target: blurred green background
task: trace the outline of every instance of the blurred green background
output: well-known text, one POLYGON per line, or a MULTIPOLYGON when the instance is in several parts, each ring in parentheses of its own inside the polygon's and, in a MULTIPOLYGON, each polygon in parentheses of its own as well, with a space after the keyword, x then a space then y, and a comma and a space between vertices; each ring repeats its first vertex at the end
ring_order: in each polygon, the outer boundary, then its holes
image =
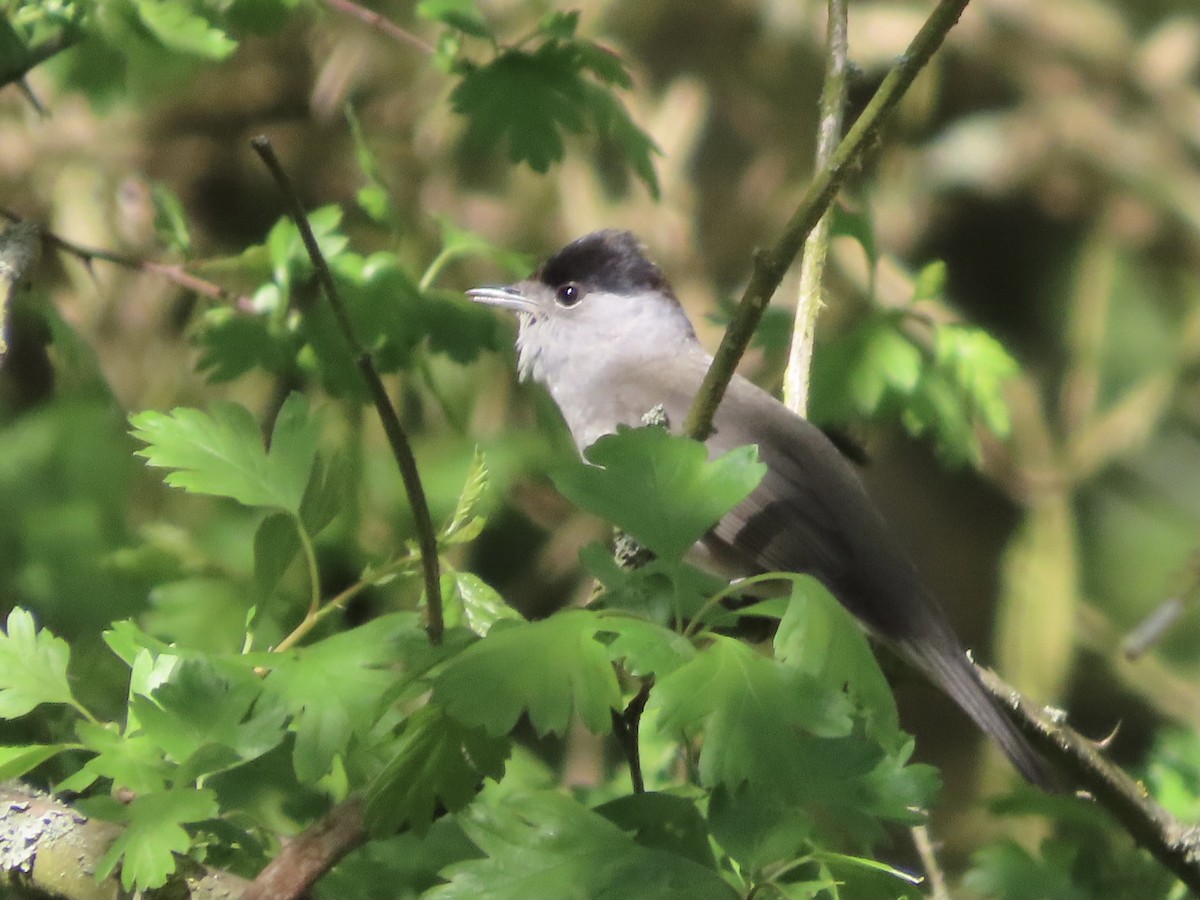
MULTIPOLYGON (((1110 743, 1116 760, 1140 772, 1158 735, 1200 725, 1200 561, 1200 12, 1193 1, 974 0, 842 197, 873 224, 878 257, 873 294, 861 245, 836 238, 816 354, 874 306, 893 307, 912 295, 912 273, 934 258, 947 262, 946 302, 929 304, 929 315, 957 315, 986 327, 1017 356, 1024 373, 1009 386, 1014 431, 1006 442, 988 440, 979 466, 946 467, 926 441, 910 439, 897 421, 856 422, 851 429, 871 455, 863 476, 975 654, 1036 699, 1065 708, 1080 731, 1110 743), (1141 620, 1174 596, 1183 614, 1147 652, 1130 661, 1120 644, 1141 620)), ((388 234, 351 210, 344 225, 357 251, 393 250, 419 270, 438 251, 441 219, 535 258, 596 227, 633 229, 667 273, 711 349, 721 334, 712 314, 741 288, 755 247, 774 241, 811 174, 824 34, 824 3, 776 0, 687 3, 617 0, 580 3, 580 31, 614 48, 631 68, 630 113, 658 144, 659 201, 615 163, 612 149, 568 141, 566 159, 543 175, 460 143, 463 123, 446 102, 450 84, 421 48, 395 42, 324 3, 302 8, 279 33, 249 38, 223 63, 166 65, 150 56, 109 84, 105 64, 77 48, 33 70, 28 80, 45 116, 13 85, 0 92, 0 205, 71 240, 147 260, 177 261, 153 227, 156 185, 179 197, 191 230, 191 261, 226 257, 263 238, 283 207, 247 141, 267 132, 309 206, 349 203, 363 182, 343 108, 351 104, 404 224, 388 234)), ((171 492, 133 457, 125 413, 232 397, 259 411, 272 408, 284 386, 262 375, 212 386, 197 369, 196 320, 211 304, 157 274, 48 252, 12 311, 9 354, 0 370, 0 612, 19 604, 93 658, 80 692, 101 706, 121 697, 96 636, 113 619, 134 615, 159 635, 201 634, 223 649, 242 632, 246 600, 231 586, 225 603, 194 603, 188 585, 250 578, 253 517, 233 507, 171 492)), ((591 587, 576 566, 577 549, 606 530, 557 498, 543 472, 569 449, 552 408, 536 390, 513 385, 510 324, 497 321, 491 352, 468 364, 429 349, 397 386, 438 520, 450 512, 476 444, 484 446, 495 479, 488 529, 459 559, 530 612, 578 601, 591 587)), ((327 534, 320 549, 327 577, 347 579, 411 534, 402 492, 371 417, 330 415, 330 440, 361 442, 374 491, 348 500, 361 508, 354 535, 327 534)), ((931 3, 850 3, 851 118, 928 14, 931 3)), ((945 766, 949 799, 973 783, 976 739, 970 725, 929 687, 903 684, 899 694, 921 758, 945 766)), ((770 318, 743 371, 770 386, 781 378, 781 319, 770 318)), ((549 4, 493 1, 480 8, 498 33, 515 41, 549 4)), ((482 260, 456 260, 438 282, 457 290, 507 277, 482 260)), ((432 44, 439 30, 401 2, 374 7, 432 44)), ((390 606, 415 589, 406 581, 371 591, 351 616, 390 606)), ((236 292, 217 265, 194 265, 194 272, 236 292)), ((775 300, 785 312, 796 290, 790 278, 775 300)), ((935 818, 935 834, 965 837, 935 818)))

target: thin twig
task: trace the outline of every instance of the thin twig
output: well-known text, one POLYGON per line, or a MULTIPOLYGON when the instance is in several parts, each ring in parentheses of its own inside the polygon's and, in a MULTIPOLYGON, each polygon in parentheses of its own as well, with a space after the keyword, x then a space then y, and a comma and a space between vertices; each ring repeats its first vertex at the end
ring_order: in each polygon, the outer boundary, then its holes
POLYGON ((930 900, 951 900, 946 883, 945 876, 938 862, 934 846, 929 834, 928 827, 924 825, 917 825, 910 830, 916 850, 924 868, 931 891, 930 900))
POLYGON ((1180 822, 1159 805, 1142 786, 1106 758, 1097 744, 1081 735, 1058 717, 1049 715, 1004 682, 991 670, 978 668, 984 685, 1012 716, 1015 723, 1041 753, 1060 768, 1077 787, 1085 791, 1121 825, 1136 841, 1196 894, 1200 897, 1200 826, 1180 822))
POLYGON ((612 711, 613 732, 628 762, 633 793, 640 794, 645 792, 644 776, 641 765, 639 737, 640 731, 640 721, 650 696, 654 678, 648 676, 623 712, 612 711))
POLYGON ((685 433, 700 439, 707 438, 713 417, 769 301, 808 235, 829 205, 849 172, 857 163, 868 145, 872 143, 913 80, 940 46, 950 28, 955 24, 969 0, 942 0, 913 39, 897 66, 890 71, 868 105, 840 144, 829 163, 816 174, 776 245, 770 250, 756 252, 751 276, 729 326, 692 406, 685 424, 685 433))
MULTIPOLYGON (((80 259, 88 267, 95 261, 107 262, 117 266, 158 276, 180 287, 211 299, 227 302, 244 311, 251 310, 251 299, 191 273, 179 264, 162 263, 112 251, 78 244, 44 228, 39 228, 42 241, 51 248, 65 252, 80 259)), ((21 217, 6 208, 0 208, 0 216, 11 221, 21 221, 21 217)))
POLYGON ((325 4, 338 11, 353 17, 390 38, 409 45, 429 55, 436 53, 435 47, 380 14, 365 8, 349 0, 325 0, 325 4))
POLYGON ((273 176, 285 199, 339 327, 356 357, 357 364, 370 393, 399 469, 413 514, 422 559, 428 612, 427 631, 432 642, 440 643, 444 626, 436 536, 413 451, 384 385, 369 353, 358 339, 355 329, 311 228, 298 195, 265 136, 251 139, 251 144, 273 176))
MULTIPOLYGON (((828 245, 831 215, 827 208, 805 242, 801 260, 798 294, 788 361, 784 376, 783 395, 785 404, 798 415, 806 415, 810 368, 817 319, 822 305, 823 276, 828 245)), ((825 75, 820 100, 820 118, 814 168, 820 170, 828 164, 840 138, 843 124, 847 76, 847 0, 829 0, 827 14, 827 55, 825 75)))

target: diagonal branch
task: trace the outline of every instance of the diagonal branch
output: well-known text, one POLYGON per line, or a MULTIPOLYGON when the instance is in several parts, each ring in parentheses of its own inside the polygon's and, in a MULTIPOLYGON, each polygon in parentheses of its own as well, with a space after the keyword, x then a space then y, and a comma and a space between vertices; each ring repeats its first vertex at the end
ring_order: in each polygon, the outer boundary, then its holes
POLYGON ((289 213, 299 232, 339 327, 351 348, 380 418, 402 478, 414 517, 424 576, 428 614, 427 630, 432 643, 440 643, 444 627, 436 535, 413 451, 370 354, 358 338, 353 324, 307 219, 303 206, 290 179, 284 171, 268 139, 264 135, 251 139, 251 144, 273 176, 289 208, 289 213))
POLYGON ((1066 773, 1077 787, 1084 790, 1119 823, 1122 828, 1195 894, 1200 897, 1200 826, 1180 822, 1159 805, 1140 784, 1106 758, 1094 742, 1081 735, 1059 718, 1048 715, 989 670, 977 667, 986 689, 996 698, 1038 750, 1066 773))
POLYGON ((898 65, 889 72, 870 102, 838 147, 829 163, 815 175, 775 247, 756 252, 750 278, 737 309, 691 408, 685 426, 684 432, 699 439, 707 438, 717 408, 769 302, 807 237, 830 204, 851 169, 858 163, 867 147, 873 142, 916 76, 940 46, 949 30, 957 21, 969 0, 941 0, 910 44, 898 65))

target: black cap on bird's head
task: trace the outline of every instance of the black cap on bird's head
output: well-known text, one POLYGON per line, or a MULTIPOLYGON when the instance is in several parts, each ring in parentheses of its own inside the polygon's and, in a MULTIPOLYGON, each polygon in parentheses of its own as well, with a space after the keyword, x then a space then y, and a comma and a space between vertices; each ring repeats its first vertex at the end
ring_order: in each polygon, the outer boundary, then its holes
POLYGON ((646 257, 643 246, 636 236, 626 230, 602 230, 585 235, 568 244, 549 257, 531 278, 554 290, 565 284, 575 283, 587 289, 617 294, 628 294, 655 291, 672 294, 670 285, 660 268, 646 257))
POLYGON ((583 361, 592 360, 599 366, 605 365, 618 345, 624 355, 652 357, 682 343, 695 343, 695 332, 661 269, 648 259, 639 240, 627 230, 602 230, 582 236, 553 253, 530 277, 512 285, 475 288, 466 292, 473 300, 519 314, 517 343, 521 376, 545 382, 570 377, 588 371, 583 361))

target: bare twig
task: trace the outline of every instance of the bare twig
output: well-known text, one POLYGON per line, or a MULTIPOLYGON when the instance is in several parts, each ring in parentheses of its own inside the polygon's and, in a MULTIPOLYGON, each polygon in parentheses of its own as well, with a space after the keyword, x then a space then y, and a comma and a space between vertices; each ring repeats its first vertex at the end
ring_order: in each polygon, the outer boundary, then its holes
POLYGON ((351 16, 392 39, 409 45, 429 55, 433 55, 436 51, 435 47, 380 14, 365 8, 349 0, 323 0, 328 6, 338 11, 351 16))
POLYGON ((756 252, 751 276, 728 328, 688 415, 684 432, 699 439, 707 438, 715 412, 769 302, 804 241, 831 202, 851 168, 857 164, 866 148, 875 138, 916 76, 940 46, 950 28, 955 24, 969 0, 942 0, 913 39, 897 66, 890 71, 868 105, 838 147, 829 163, 817 173, 784 229, 783 235, 772 249, 756 252))
POLYGON ((612 711, 613 732, 626 757, 629 767, 633 792, 638 795, 645 792, 644 776, 641 765, 639 736, 641 718, 649 699, 654 680, 650 676, 642 684, 638 692, 631 700, 623 712, 612 711))
POLYGON ((934 846, 929 834, 928 827, 924 825, 918 825, 911 828, 911 833, 915 847, 921 860, 931 891, 930 900, 951 900, 947 887, 944 874, 938 862, 934 846))
POLYGON ((1200 897, 1200 826, 1181 823, 1155 802, 1144 787, 1107 759, 1097 744, 1081 735, 1059 718, 1051 716, 1021 695, 989 670, 980 668, 979 672, 985 686, 1012 716, 1013 720, 1039 751, 1061 769, 1077 787, 1085 791, 1119 823, 1136 841, 1196 894, 1200 897))
MULTIPOLYGON (((822 303, 823 276, 829 237, 830 213, 827 209, 806 240, 802 254, 798 294, 788 361, 784 376, 783 393, 784 402, 794 412, 802 416, 806 413, 811 361, 817 319, 822 303)), ((820 119, 814 169, 820 170, 828 164, 836 148, 842 130, 847 78, 847 0, 829 0, 827 11, 827 50, 826 69, 820 100, 820 119)))
POLYGON ((351 348, 380 418, 402 478, 413 514, 424 572, 428 615, 427 628, 431 642, 440 643, 444 627, 436 535, 415 458, 410 444, 370 354, 358 339, 355 329, 311 228, 298 195, 265 136, 252 138, 251 144, 275 179, 285 199, 339 327, 351 348))
MULTIPOLYGON (((39 228, 42 242, 50 247, 76 257, 89 267, 95 261, 107 262, 117 266, 158 276, 180 287, 211 299, 227 302, 244 311, 250 311, 251 299, 191 273, 179 264, 162 263, 112 251, 78 244, 44 228, 39 228)), ((20 217, 8 209, 0 208, 0 216, 11 221, 21 221, 20 217)))
POLYGON ((281 851, 240 895, 240 900, 293 900, 305 896, 312 884, 348 853, 366 841, 367 834, 364 822, 361 798, 354 795, 336 806, 324 817, 285 845, 281 851))

